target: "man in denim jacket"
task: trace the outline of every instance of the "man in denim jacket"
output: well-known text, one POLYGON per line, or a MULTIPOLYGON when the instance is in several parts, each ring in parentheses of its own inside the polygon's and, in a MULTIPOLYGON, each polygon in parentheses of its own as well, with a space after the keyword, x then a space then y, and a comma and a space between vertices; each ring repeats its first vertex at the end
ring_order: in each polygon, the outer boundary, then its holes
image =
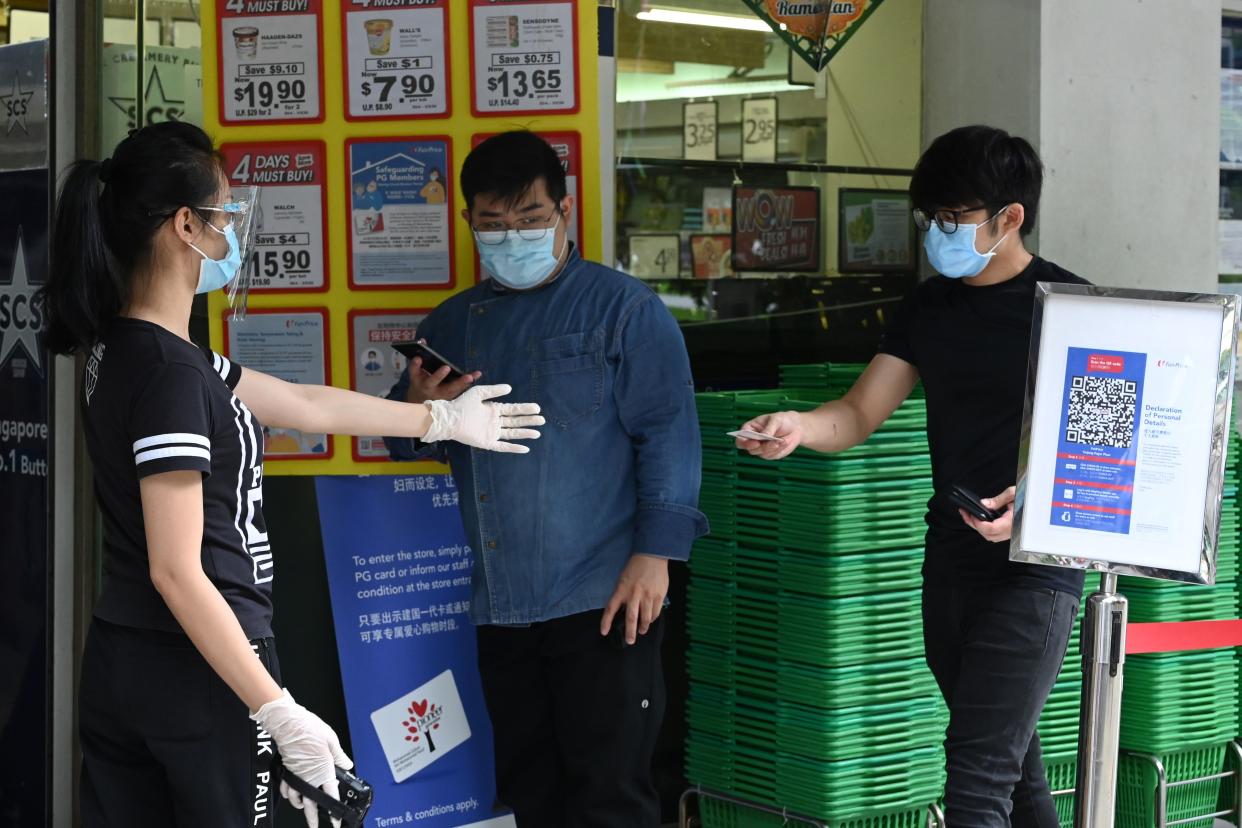
POLYGON ((460 179, 486 281, 445 301, 420 324, 419 337, 468 375, 449 381, 447 366, 429 375, 416 358, 388 398, 415 401, 453 398, 479 378, 512 385, 514 399, 538 401, 548 422, 529 454, 491 454, 453 445, 427 446, 408 439, 386 439, 393 460, 447 456, 461 494, 461 513, 474 554, 471 617, 478 627, 479 664, 494 731, 499 799, 514 810, 519 826, 653 828, 660 823, 659 800, 651 780, 651 761, 665 705, 660 649, 669 560, 683 561, 708 524, 697 508, 701 454, 689 363, 682 336, 670 313, 646 285, 617 271, 583 260, 566 235, 573 205, 556 151, 533 133, 515 130, 485 140, 465 159, 460 179))

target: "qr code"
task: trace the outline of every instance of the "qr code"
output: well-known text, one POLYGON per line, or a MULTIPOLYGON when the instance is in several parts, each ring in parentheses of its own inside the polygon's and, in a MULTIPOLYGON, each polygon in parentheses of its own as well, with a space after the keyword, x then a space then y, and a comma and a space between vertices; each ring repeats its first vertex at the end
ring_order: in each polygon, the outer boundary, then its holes
POLYGON ((1137 387, 1134 381, 1124 379, 1090 376, 1074 376, 1071 380, 1065 442, 1124 449, 1130 449, 1133 439, 1137 401, 1137 387))

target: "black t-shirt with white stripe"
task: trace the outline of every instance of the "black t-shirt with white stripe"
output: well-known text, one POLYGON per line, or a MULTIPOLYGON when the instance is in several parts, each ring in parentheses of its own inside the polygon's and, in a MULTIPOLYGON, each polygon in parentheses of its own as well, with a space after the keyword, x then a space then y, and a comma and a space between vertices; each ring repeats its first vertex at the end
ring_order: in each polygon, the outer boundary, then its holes
POLYGON ((272 555, 262 514, 263 436, 259 422, 233 391, 242 370, 219 354, 207 353, 154 323, 120 317, 90 353, 85 372, 82 406, 87 446, 93 463, 95 488, 104 523, 104 585, 94 615, 112 623, 139 628, 178 632, 182 630, 151 581, 139 482, 143 476, 190 469, 203 474, 202 566, 237 616, 248 638, 271 636, 272 555))

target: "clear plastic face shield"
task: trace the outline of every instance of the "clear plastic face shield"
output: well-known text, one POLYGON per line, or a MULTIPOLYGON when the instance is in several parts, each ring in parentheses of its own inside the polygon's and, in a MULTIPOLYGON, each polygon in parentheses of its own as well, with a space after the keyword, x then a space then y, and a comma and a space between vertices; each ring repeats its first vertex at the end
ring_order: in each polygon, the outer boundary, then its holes
POLYGON ((261 214, 259 208, 260 189, 254 186, 232 188, 229 195, 230 201, 220 204, 195 206, 195 210, 210 214, 221 214, 229 220, 223 227, 218 224, 220 215, 206 216, 215 219, 207 223, 215 232, 235 238, 237 247, 236 254, 232 249, 232 238, 224 267, 236 270, 228 275, 228 282, 224 287, 234 320, 244 319, 254 270, 252 258, 254 240, 261 214))

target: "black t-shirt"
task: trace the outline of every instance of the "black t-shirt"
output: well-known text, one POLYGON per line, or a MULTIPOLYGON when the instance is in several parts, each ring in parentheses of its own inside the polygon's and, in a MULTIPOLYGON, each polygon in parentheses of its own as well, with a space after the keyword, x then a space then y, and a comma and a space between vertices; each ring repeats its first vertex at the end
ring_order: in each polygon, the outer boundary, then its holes
POLYGON ((94 615, 119 625, 181 633, 182 629, 151 582, 139 483, 141 477, 177 470, 200 471, 203 476, 202 566, 237 616, 248 638, 271 637, 273 561, 262 512, 263 435, 257 419, 233 392, 242 370, 221 355, 205 352, 154 323, 119 317, 90 353, 85 371, 82 408, 87 447, 94 467, 94 484, 104 523, 104 585, 94 615))
MULTIPOLYGON (((959 484, 987 498, 1015 484, 1036 282, 1086 284, 1085 280, 1036 256, 1024 271, 1004 283, 978 287, 938 275, 923 282, 903 300, 878 349, 916 366, 926 394, 929 442, 936 493, 959 484)), ((1076 570, 1009 562, 1009 543, 990 543, 964 523, 953 505, 938 494, 929 501, 924 578, 929 584, 974 586, 1015 585, 1049 587, 1080 595, 1084 575, 1076 570)))

